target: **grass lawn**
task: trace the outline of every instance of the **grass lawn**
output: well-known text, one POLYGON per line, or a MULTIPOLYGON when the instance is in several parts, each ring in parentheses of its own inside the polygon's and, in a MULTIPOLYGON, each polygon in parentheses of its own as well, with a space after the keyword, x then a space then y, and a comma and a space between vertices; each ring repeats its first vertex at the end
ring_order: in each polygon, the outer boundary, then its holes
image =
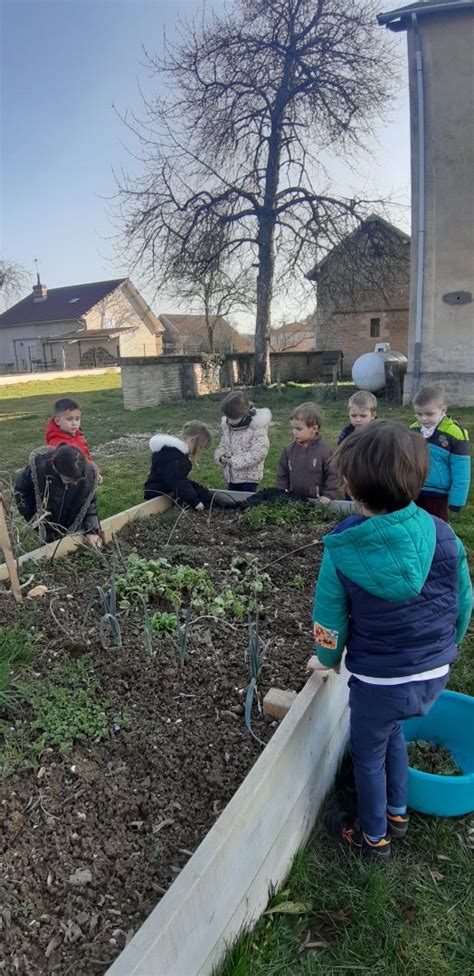
MULTIPOLYGON (((252 933, 245 934, 229 954, 219 976, 328 976, 360 974, 367 976, 467 976, 474 971, 474 819, 446 820, 414 816, 408 839, 396 847, 396 854, 388 867, 370 866, 344 857, 328 843, 319 824, 308 847, 298 855, 289 878, 275 902, 303 902, 298 914, 273 914, 262 918, 252 933)), ((119 375, 105 375, 32 383, 0 388, 0 473, 10 475, 26 463, 29 451, 42 443, 43 430, 56 397, 65 392, 77 398, 82 406, 84 430, 92 448, 127 434, 165 431, 178 434, 184 421, 194 418, 208 422, 217 435, 220 419, 219 396, 132 412, 123 411, 119 375)), ((96 456, 105 482, 98 495, 100 513, 104 517, 141 501, 150 458, 147 449, 113 457, 96 456)), ((283 446, 289 441, 288 418, 293 405, 316 395, 311 387, 287 387, 279 398, 275 391, 255 391, 256 405, 271 407, 275 423, 271 430, 271 451, 266 463, 265 486, 273 483, 277 460, 283 446)), ((473 636, 465 642, 451 679, 451 687, 474 695, 473 636)), ((346 419, 346 402, 350 389, 341 388, 341 401, 325 403, 324 435, 332 444, 346 419)), ((468 548, 471 559, 474 551, 474 509, 472 500, 461 515, 453 517, 452 524, 468 548)), ((194 478, 215 487, 222 484, 221 474, 212 461, 212 449, 199 458, 194 478)), ((393 408, 381 402, 379 416, 408 422, 412 415, 410 408, 393 408)), ((467 427, 474 430, 474 409, 453 409, 454 415, 467 427)))

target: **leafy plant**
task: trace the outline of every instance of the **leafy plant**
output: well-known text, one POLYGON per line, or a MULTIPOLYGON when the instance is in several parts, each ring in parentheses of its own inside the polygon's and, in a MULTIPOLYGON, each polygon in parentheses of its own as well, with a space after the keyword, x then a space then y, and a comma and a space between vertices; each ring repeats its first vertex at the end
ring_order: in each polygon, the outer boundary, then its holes
POLYGON ((305 580, 304 579, 300 574, 296 574, 294 577, 293 581, 293 585, 296 589, 300 590, 304 588, 305 584, 305 580))
POLYGON ((128 609, 142 599, 147 601, 154 597, 161 597, 169 602, 176 611, 185 603, 191 603, 198 598, 207 601, 214 596, 214 586, 205 568, 197 569, 187 564, 173 565, 166 559, 146 560, 132 553, 128 558, 126 571, 117 577, 117 591, 119 595, 121 609, 128 609))
POLYGON ((456 762, 450 750, 441 744, 423 740, 415 740, 408 743, 409 764, 414 768, 421 771, 438 775, 455 776, 463 775, 463 771, 456 762))
POLYGON ((83 660, 66 659, 52 669, 47 679, 23 685, 22 696, 31 709, 31 722, 23 721, 13 728, 5 723, 0 723, 0 733, 3 737, 0 773, 4 777, 19 765, 36 766, 41 753, 47 746, 57 746, 62 754, 67 754, 75 741, 84 741, 88 739, 100 740, 108 736, 110 724, 108 713, 111 703, 99 697, 99 685, 88 663, 83 660))
POLYGON ((328 515, 321 506, 310 502, 298 502, 276 501, 274 502, 263 502, 246 510, 242 517, 244 523, 258 529, 268 525, 292 527, 301 524, 320 524, 328 520, 328 515))
POLYGON ((150 617, 150 622, 152 630, 156 632, 160 638, 163 638, 175 631, 178 623, 178 619, 176 613, 172 613, 164 611, 162 612, 158 611, 150 617))

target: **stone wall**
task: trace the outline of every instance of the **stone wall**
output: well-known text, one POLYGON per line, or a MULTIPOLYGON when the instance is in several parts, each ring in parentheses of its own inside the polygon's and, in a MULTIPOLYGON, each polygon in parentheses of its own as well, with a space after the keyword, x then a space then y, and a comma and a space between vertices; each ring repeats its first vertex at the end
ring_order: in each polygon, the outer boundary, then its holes
MULTIPOLYGON (((124 403, 125 409, 133 410, 156 405, 165 402, 180 400, 218 392, 225 387, 252 385, 254 354, 246 353, 226 356, 222 363, 210 361, 201 356, 183 356, 131 357, 120 360, 124 403)), ((300 352, 276 353, 271 355, 272 382, 312 382, 332 379, 333 364, 341 362, 340 351, 317 352, 300 352)))

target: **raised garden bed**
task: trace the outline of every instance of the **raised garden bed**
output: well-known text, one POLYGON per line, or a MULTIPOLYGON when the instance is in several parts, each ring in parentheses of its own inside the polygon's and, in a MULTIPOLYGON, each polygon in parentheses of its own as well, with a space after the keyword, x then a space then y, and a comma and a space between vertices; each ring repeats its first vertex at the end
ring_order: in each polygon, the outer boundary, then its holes
MULTIPOLYGON (((272 686, 300 690, 305 682, 304 667, 312 648, 310 617, 314 583, 321 554, 320 539, 330 525, 313 520, 291 527, 248 525, 242 517, 213 511, 212 518, 183 515, 150 516, 125 527, 119 535, 118 600, 132 605, 117 612, 121 646, 99 599, 89 608, 95 585, 106 589, 110 569, 94 556, 82 551, 63 560, 38 566, 31 584, 43 583, 49 593, 15 612, 10 594, 0 593, 0 624, 11 625, 14 617, 35 636, 33 674, 10 712, 3 753, 7 775, 0 787, 3 825, 3 936, 11 972, 75 974, 82 976, 104 973, 186 864, 263 750, 244 725, 244 705, 249 678, 248 615, 255 622, 255 603, 260 604, 259 633, 266 651, 257 685, 261 697, 272 686), (204 572, 198 598, 204 604, 193 607, 184 655, 176 631, 146 626, 156 613, 177 615, 182 626, 191 597, 183 588, 180 606, 169 592, 125 592, 119 581, 130 569, 129 555, 135 551, 145 560, 166 558, 170 564, 204 572), (143 599, 150 609, 146 618, 143 599)), ((265 743, 271 738, 277 725, 267 722, 254 705, 252 714, 253 732, 265 743)))

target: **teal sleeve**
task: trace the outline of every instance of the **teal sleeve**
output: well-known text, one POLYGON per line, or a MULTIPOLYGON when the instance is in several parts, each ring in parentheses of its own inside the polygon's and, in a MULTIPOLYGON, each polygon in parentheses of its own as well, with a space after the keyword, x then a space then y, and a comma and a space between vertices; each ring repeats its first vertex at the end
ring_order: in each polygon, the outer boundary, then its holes
POLYGON ((315 651, 320 662, 326 667, 331 668, 337 666, 341 659, 344 649, 348 631, 349 616, 347 595, 344 587, 337 574, 336 570, 328 552, 325 550, 317 583, 313 608, 313 623, 320 628, 320 642, 315 635, 315 651))
MULTIPOLYGON (((455 453, 451 452, 449 457, 451 476, 451 485, 449 495, 449 505, 457 508, 461 508, 466 504, 468 496, 470 484, 471 466, 471 459, 468 453, 455 453)), ((469 449, 463 442, 462 447, 469 449)))
POLYGON ((469 624, 472 612, 472 585, 470 577, 466 552, 460 540, 456 537, 458 549, 458 578, 459 604, 458 615, 456 623, 456 643, 459 645, 463 640, 469 624))

